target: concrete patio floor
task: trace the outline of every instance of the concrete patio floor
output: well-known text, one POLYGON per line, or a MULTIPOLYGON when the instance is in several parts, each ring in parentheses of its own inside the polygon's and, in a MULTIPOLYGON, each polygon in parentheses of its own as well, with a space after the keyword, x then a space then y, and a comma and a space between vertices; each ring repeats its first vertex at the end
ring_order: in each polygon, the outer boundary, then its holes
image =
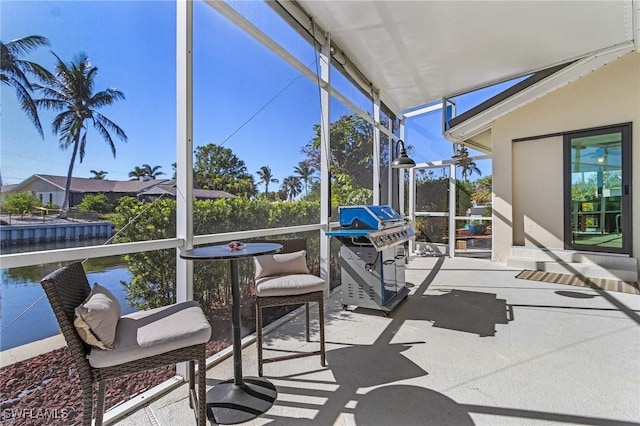
MULTIPOLYGON (((359 309, 343 311, 340 291, 328 299, 326 310, 327 367, 321 367, 317 356, 265 365, 265 376, 277 386, 277 401, 267 413, 245 424, 256 425, 539 425, 543 424, 618 425, 640 425, 640 296, 516 279, 517 272, 483 259, 417 257, 407 264, 406 280, 411 290, 410 296, 387 316, 378 311, 359 309)), ((195 424, 195 418, 188 405, 186 385, 151 402, 116 424, 121 425, 172 425, 195 424)), ((317 333, 308 344, 303 339, 304 316, 298 316, 267 335, 267 346, 278 349, 307 350, 317 347, 317 333)), ((206 372, 209 387, 232 377, 232 359, 227 359, 206 372)), ((243 349, 243 368, 245 376, 257 376, 256 347, 252 344, 243 349)))

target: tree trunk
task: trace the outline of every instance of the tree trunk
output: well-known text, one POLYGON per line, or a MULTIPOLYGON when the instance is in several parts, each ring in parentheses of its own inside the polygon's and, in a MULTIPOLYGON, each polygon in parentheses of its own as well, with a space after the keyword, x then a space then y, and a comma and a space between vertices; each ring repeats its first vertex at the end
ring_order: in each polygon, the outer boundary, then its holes
POLYGON ((65 188, 65 195, 63 205, 61 209, 60 216, 66 218, 68 212, 70 208, 70 189, 73 170, 77 153, 79 146, 79 140, 80 134, 78 133, 74 138, 74 146, 72 155, 71 160, 69 166, 65 188))

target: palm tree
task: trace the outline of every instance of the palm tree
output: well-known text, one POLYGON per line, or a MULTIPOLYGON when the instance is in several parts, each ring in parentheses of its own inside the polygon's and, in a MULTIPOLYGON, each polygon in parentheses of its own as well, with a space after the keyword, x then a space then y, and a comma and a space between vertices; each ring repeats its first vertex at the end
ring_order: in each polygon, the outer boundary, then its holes
POLYGON ((462 144, 453 157, 457 166, 462 168, 461 173, 463 181, 467 181, 467 177, 475 172, 476 173, 481 176, 482 174, 481 170, 477 166, 477 165, 472 158, 469 158, 469 153, 467 147, 462 144))
POLYGON ((158 166, 152 167, 147 164, 143 164, 141 167, 135 166, 133 171, 129 172, 128 176, 132 179, 129 180, 139 180, 140 178, 149 177, 154 180, 160 175, 164 175, 164 172, 158 171, 162 166, 158 166))
POLYGON ((284 179, 281 187, 281 191, 286 195, 286 199, 293 201, 297 195, 301 194, 302 186, 301 181, 299 177, 295 176, 289 176, 284 179))
POLYGON ((158 165, 154 167, 152 167, 147 164, 143 164, 142 167, 146 174, 146 176, 150 176, 151 178, 155 180, 158 176, 166 174, 163 172, 159 171, 159 169, 163 167, 158 165))
POLYGON ((315 181, 316 177, 315 178, 316 169, 310 166, 306 161, 298 162, 298 166, 294 167, 294 171, 297 175, 304 185, 305 189, 305 195, 309 196, 308 195, 308 190, 309 184, 315 181))
POLYGON ((89 179, 98 180, 105 180, 106 176, 108 173, 108 172, 100 170, 101 171, 91 170, 89 171, 94 175, 89 179))
POLYGON ((262 166, 258 172, 256 173, 259 175, 260 179, 265 185, 265 193, 266 193, 270 192, 268 191, 269 183, 279 183, 279 180, 273 177, 271 169, 267 166, 262 166))
POLYGON ((108 144, 115 159, 116 148, 110 132, 114 132, 122 141, 126 142, 128 138, 123 130, 113 122, 96 110, 112 104, 116 101, 125 99, 124 93, 117 89, 111 88, 93 94, 94 80, 98 69, 90 63, 86 54, 82 53, 76 56, 70 64, 66 64, 54 53, 57 60, 56 75, 43 80, 43 85, 33 86, 43 91, 44 98, 35 100, 37 106, 41 106, 48 110, 62 110, 54 119, 52 125, 53 133, 59 135, 59 144, 62 149, 66 149, 73 145, 73 150, 69 166, 66 183, 64 200, 61 215, 67 214, 69 206, 70 185, 77 154, 81 164, 85 154, 87 142, 87 132, 86 121, 90 121, 95 129, 108 144))
POLYGON ((51 78, 51 73, 37 63, 19 59, 30 51, 40 46, 48 46, 49 42, 47 38, 36 35, 32 35, 19 39, 13 40, 6 44, 0 42, 0 79, 3 83, 13 87, 21 107, 27 115, 38 131, 40 135, 44 138, 42 127, 38 116, 37 107, 30 94, 33 89, 32 83, 28 80, 27 75, 32 74, 41 79, 51 78))
POLYGON ((479 175, 481 176, 482 174, 481 170, 477 167, 476 163, 472 160, 469 161, 469 162, 462 166, 462 177, 463 181, 467 181, 467 177, 474 173, 474 172, 479 175))
POLYGON ((143 177, 147 175, 147 170, 143 167, 141 167, 135 166, 133 171, 129 172, 128 176, 132 179, 129 180, 138 180, 143 177))

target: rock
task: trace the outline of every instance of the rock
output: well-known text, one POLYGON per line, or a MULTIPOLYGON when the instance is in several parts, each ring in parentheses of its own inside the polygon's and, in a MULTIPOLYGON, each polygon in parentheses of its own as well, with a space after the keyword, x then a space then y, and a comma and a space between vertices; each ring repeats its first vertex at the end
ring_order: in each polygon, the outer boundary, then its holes
MULTIPOLYGON (((81 387, 73 359, 68 348, 64 347, 9 366, 0 370, 0 410, 14 409, 15 410, 48 409, 58 413, 65 413, 66 418, 61 424, 80 424, 82 416, 82 394, 81 387)), ((167 366, 120 378, 111 379, 107 383, 105 405, 107 410, 175 376, 175 367, 167 366)), ((7 423, 15 425, 52 425, 50 418, 17 418, 7 423)), ((231 345, 229 339, 211 340, 207 345, 207 356, 211 355, 231 345)))

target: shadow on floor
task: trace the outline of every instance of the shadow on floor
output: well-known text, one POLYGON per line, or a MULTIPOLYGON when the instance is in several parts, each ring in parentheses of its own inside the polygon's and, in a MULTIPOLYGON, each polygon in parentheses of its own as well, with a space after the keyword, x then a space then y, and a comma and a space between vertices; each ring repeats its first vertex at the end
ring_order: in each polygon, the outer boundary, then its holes
POLYGON ((375 389, 362 396, 355 410, 355 420, 358 425, 378 425, 385 421, 389 424, 404 425, 435 425, 470 426, 475 424, 464 407, 446 396, 433 390, 420 387, 405 385, 393 385, 375 389))
POLYGON ((497 324, 506 324, 514 319, 511 306, 507 304, 506 300, 497 298, 497 294, 453 289, 455 290, 442 290, 442 294, 428 294, 420 296, 415 294, 409 298, 398 307, 403 311, 397 313, 402 317, 414 320, 430 321, 433 327, 475 334, 481 337, 495 336, 497 324))

